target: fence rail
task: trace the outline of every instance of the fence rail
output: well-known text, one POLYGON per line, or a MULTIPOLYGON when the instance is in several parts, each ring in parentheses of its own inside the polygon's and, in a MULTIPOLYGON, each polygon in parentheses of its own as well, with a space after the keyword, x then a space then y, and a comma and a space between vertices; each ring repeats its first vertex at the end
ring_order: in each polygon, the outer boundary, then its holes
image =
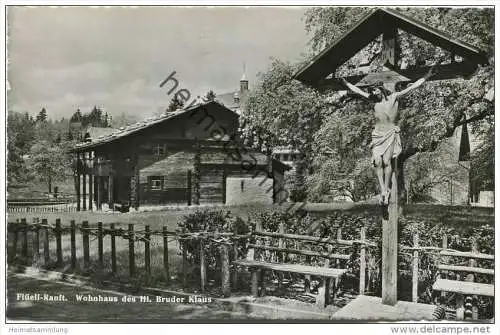
MULTIPOLYGON (((310 257, 322 257, 328 260, 325 266, 335 265, 332 260, 350 260, 350 255, 337 253, 331 245, 347 245, 351 248, 359 249, 360 259, 364 260, 368 249, 379 245, 366 240, 366 230, 363 226, 360 230, 361 240, 344 240, 339 228, 335 238, 322 238, 293 234, 286 234, 284 225, 280 225, 280 232, 266 232, 256 228, 253 232, 246 234, 207 231, 191 232, 169 231, 165 225, 156 231, 147 225, 138 227, 131 223, 125 228, 118 227, 113 223, 106 227, 100 222, 90 227, 88 220, 78 224, 73 220, 64 226, 59 218, 53 223, 35 218, 31 224, 24 219, 8 223, 8 259, 9 263, 22 261, 30 266, 35 259, 43 262, 44 266, 64 266, 62 234, 70 234, 70 256, 69 263, 72 269, 76 269, 80 261, 86 270, 91 267, 90 241, 97 239, 97 265, 104 267, 104 239, 109 239, 111 262, 111 271, 114 275, 118 270, 116 238, 120 238, 128 241, 128 272, 131 278, 138 276, 140 271, 145 271, 147 277, 151 276, 151 247, 154 235, 158 244, 162 244, 163 267, 162 271, 165 282, 170 282, 171 267, 169 251, 169 243, 175 240, 180 244, 182 262, 179 278, 183 286, 187 288, 188 266, 188 257, 186 243, 200 243, 197 268, 200 272, 200 285, 203 292, 206 288, 207 278, 207 260, 206 247, 210 244, 220 249, 221 284, 225 296, 229 291, 229 276, 231 265, 238 257, 238 243, 246 239, 247 247, 260 249, 275 253, 280 263, 286 261, 288 254, 300 254, 310 260, 310 257), (329 251, 302 250, 296 243, 293 249, 287 246, 282 239, 288 239, 325 246, 329 251), (137 269, 137 250, 141 250, 144 258, 144 269, 137 269), (79 237, 82 241, 83 257, 81 261, 77 257, 77 246, 76 242, 79 237), (277 246, 269 245, 265 240, 277 239, 277 246), (50 240, 55 241, 55 253, 50 252, 50 240)), ((418 302, 419 264, 423 254, 432 254, 441 258, 466 257, 492 261, 494 256, 476 252, 464 252, 448 248, 446 236, 443 236, 443 247, 429 247, 421 246, 417 232, 413 241, 413 246, 399 245, 401 252, 411 251, 412 263, 411 269, 412 285, 412 300, 418 302)), ((442 265, 439 269, 441 277, 446 276, 449 271, 463 272, 472 270, 476 273, 494 275, 494 269, 480 269, 473 261, 468 267, 453 265, 442 265)), ((360 261, 359 294, 364 294, 366 287, 365 280, 371 277, 371 273, 365 261, 360 261)))

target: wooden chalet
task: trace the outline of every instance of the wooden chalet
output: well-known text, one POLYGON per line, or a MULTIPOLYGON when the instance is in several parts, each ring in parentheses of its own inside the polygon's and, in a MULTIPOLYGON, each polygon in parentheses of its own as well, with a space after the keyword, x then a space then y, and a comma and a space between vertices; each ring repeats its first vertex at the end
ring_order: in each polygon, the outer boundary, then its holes
POLYGON ((99 210, 105 202, 110 208, 123 207, 138 208, 142 205, 151 205, 182 204, 186 205, 206 203, 221 204, 226 203, 226 194, 239 194, 245 190, 245 182, 250 185, 257 198, 255 202, 264 201, 268 203, 285 201, 287 194, 284 188, 284 172, 291 168, 279 161, 261 153, 245 149, 237 134, 238 126, 238 114, 216 102, 200 102, 188 108, 165 114, 157 118, 152 118, 76 145, 71 151, 75 155, 76 169, 75 183, 78 210, 93 209, 94 203, 99 210), (238 190, 228 190, 227 179, 231 180, 230 187, 237 185, 238 190))

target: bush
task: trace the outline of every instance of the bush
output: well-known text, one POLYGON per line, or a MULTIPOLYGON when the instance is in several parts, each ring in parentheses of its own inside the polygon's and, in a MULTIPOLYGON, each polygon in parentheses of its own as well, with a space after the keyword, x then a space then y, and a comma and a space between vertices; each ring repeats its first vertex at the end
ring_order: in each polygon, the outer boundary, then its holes
MULTIPOLYGON (((232 232, 238 235, 248 234, 250 229, 247 223, 239 217, 233 218, 230 212, 226 212, 221 210, 216 211, 206 210, 200 210, 183 217, 183 219, 179 224, 178 232, 185 233, 214 232, 232 232)), ((206 262, 207 270, 216 273, 220 273, 220 249, 221 243, 219 243, 212 238, 203 239, 206 258, 206 262)), ((180 245, 181 250, 186 249, 188 259, 194 264, 200 264, 200 238, 184 239, 180 245)), ((235 242, 238 256, 246 254, 247 249, 248 239, 239 239, 235 242)), ((232 257, 235 249, 231 248, 232 257)))

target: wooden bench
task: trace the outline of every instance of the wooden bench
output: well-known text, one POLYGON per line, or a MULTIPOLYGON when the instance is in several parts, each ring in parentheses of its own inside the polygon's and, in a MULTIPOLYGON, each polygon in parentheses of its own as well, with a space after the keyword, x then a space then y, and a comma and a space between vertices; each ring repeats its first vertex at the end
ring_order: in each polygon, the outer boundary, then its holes
POLYGON ((479 283, 462 281, 443 279, 437 279, 433 286, 433 290, 438 291, 442 291, 456 293, 464 295, 470 295, 489 296, 494 297, 494 285, 490 284, 479 283))
POLYGON ((477 252, 477 244, 473 242, 472 252, 466 252, 447 249, 447 239, 445 235, 443 241, 443 250, 440 252, 441 260, 437 267, 440 272, 438 277, 433 286, 433 291, 441 291, 442 296, 447 292, 453 293, 457 295, 456 300, 456 316, 457 320, 463 320, 466 316, 474 320, 478 320, 478 310, 477 306, 473 306, 473 300, 479 296, 483 296, 494 297, 494 285, 474 282, 475 274, 488 275, 494 275, 494 269, 486 269, 477 266, 477 259, 494 261, 494 255, 486 254, 477 252), (449 265, 442 261, 451 257, 469 258, 469 266, 449 265), (457 280, 442 278, 442 273, 455 272, 457 280), (461 273, 467 273, 466 281, 459 280, 461 273))
MULTIPOLYGON (((254 244, 248 244, 249 249, 254 251, 252 255, 251 251, 247 256, 247 259, 233 261, 234 265, 248 268, 252 275, 251 287, 252 295, 257 296, 264 296, 265 290, 264 275, 266 271, 276 271, 282 273, 290 273, 301 274, 305 276, 305 292, 309 293, 309 288, 311 276, 316 277, 321 279, 321 283, 316 300, 316 304, 325 308, 331 301, 331 295, 334 299, 338 282, 348 270, 341 267, 339 261, 347 261, 351 259, 351 255, 345 254, 334 253, 332 245, 354 246, 356 242, 361 243, 360 262, 360 294, 364 294, 366 261, 365 256, 365 247, 372 244, 365 241, 365 228, 362 228, 361 237, 361 241, 342 240, 340 228, 337 232, 337 238, 323 238, 304 235, 288 234, 284 234, 284 227, 280 225, 280 233, 264 232, 258 227, 253 233, 256 238, 279 238, 279 247, 261 244, 259 240, 254 244), (316 266, 286 263, 286 257, 289 254, 296 254, 308 257, 318 257, 326 259, 324 266, 316 266), (320 252, 308 250, 294 249, 284 247, 284 240, 292 240, 305 242, 328 246, 328 252, 320 252), (260 260, 258 254, 266 251, 275 251, 285 257, 280 257, 283 263, 271 262, 260 260), (331 260, 337 260, 337 268, 330 268, 331 260)), ((278 283, 282 280, 280 276, 278 283)))
POLYGON ((311 266, 297 264, 277 263, 272 263, 260 261, 244 260, 238 260, 233 263, 239 266, 248 267, 252 272, 252 295, 257 296, 262 295, 265 290, 265 284, 263 280, 265 270, 271 270, 288 273, 295 273, 323 278, 322 285, 319 289, 318 299, 316 301, 317 305, 327 306, 330 302, 330 292, 335 293, 335 286, 339 278, 347 271, 346 269, 326 268, 311 266), (333 278, 334 282, 330 282, 333 278))

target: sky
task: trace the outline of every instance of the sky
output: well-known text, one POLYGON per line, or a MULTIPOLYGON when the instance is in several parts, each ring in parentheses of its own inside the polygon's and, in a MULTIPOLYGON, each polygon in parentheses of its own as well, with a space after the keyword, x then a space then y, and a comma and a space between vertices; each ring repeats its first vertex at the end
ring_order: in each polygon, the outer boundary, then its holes
POLYGON ((86 7, 52 8, 11 7, 7 13, 8 27, 7 55, 8 59, 8 106, 10 110, 35 114, 44 106, 50 118, 70 117, 77 109, 87 113, 95 104, 112 115, 127 114, 137 116, 150 116, 167 106, 175 91, 168 95, 171 86, 162 88, 158 85, 174 71, 179 84, 178 89, 185 88, 194 96, 204 94, 212 88, 217 94, 237 90, 245 66, 250 88, 256 83, 258 73, 266 70, 273 57, 293 62, 299 60, 307 51, 308 36, 305 31, 303 19, 305 8, 204 8, 147 7, 139 8, 90 8, 86 7))

